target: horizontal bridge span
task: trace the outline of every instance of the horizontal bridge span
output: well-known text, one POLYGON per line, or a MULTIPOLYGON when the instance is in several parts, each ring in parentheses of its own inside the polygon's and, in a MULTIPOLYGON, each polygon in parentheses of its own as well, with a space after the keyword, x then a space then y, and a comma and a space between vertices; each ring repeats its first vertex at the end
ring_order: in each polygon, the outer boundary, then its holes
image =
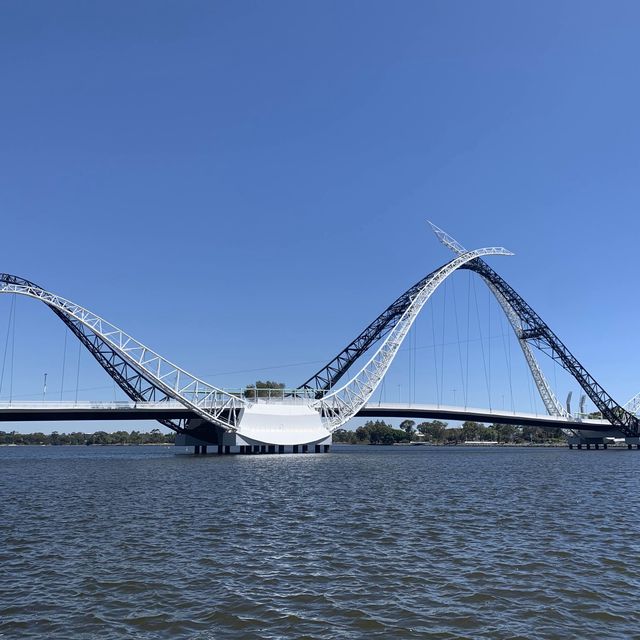
MULTIPOLYGON (((154 402, 42 402, 0 403, 0 422, 51 421, 90 421, 123 420, 194 419, 200 417, 178 402, 154 402)), ((409 418, 419 420, 436 419, 458 421, 474 421, 486 423, 511 424, 549 428, 576 429, 580 430, 591 429, 602 431, 618 431, 607 420, 587 419, 579 420, 553 416, 520 412, 513 412, 490 409, 424 404, 378 403, 368 403, 357 413, 357 417, 380 418, 409 418)), ((276 399, 258 403, 273 405, 280 404, 276 399)))
POLYGON ((374 404, 367 405, 358 413, 358 417, 396 418, 409 418, 419 420, 437 419, 459 421, 474 421, 484 423, 507 424, 548 428, 577 429, 590 429, 618 431, 617 427, 612 426, 607 420, 585 419, 580 420, 544 414, 537 414, 521 412, 513 412, 491 409, 425 404, 414 404, 388 403, 374 404))
POLYGON ((198 415, 178 402, 72 402, 28 402, 20 403, 14 402, 9 404, 0 403, 0 422, 57 421, 71 421, 140 420, 183 419, 198 418, 198 415))

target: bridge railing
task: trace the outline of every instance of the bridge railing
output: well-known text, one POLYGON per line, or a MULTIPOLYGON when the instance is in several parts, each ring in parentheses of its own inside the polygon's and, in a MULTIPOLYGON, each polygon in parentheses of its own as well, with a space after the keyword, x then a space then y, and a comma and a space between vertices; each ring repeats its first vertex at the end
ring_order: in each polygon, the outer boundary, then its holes
POLYGON ((177 401, 150 402, 142 401, 138 402, 132 401, 53 401, 46 400, 42 401, 25 401, 13 400, 0 402, 0 410, 20 408, 29 409, 71 409, 75 408, 82 409, 129 409, 138 407, 145 408, 184 408, 184 405, 177 401))
POLYGON ((303 388, 285 389, 287 388, 256 388, 251 387, 239 389, 225 389, 225 392, 229 394, 253 403, 292 404, 305 404, 315 399, 317 391, 315 389, 303 388))

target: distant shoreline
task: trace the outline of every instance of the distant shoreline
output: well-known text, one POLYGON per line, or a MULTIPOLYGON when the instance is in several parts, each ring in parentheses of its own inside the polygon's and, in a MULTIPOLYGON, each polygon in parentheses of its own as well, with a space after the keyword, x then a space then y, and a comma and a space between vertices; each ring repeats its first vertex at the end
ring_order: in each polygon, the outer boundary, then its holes
POLYGON ((52 447, 71 446, 98 447, 113 446, 117 447, 136 446, 162 446, 171 447, 176 446, 172 443, 65 443, 61 444, 43 443, 12 443, 8 444, 2 443, 0 447, 52 447))
POLYGON ((357 443, 339 442, 334 442, 331 446, 370 446, 377 447, 382 446, 401 447, 405 448, 410 447, 467 447, 483 448, 504 447, 527 447, 558 448, 567 447, 568 443, 564 442, 550 443, 495 443, 487 444, 470 442, 466 443, 456 443, 452 444, 442 443, 396 443, 390 444, 361 442, 357 443))

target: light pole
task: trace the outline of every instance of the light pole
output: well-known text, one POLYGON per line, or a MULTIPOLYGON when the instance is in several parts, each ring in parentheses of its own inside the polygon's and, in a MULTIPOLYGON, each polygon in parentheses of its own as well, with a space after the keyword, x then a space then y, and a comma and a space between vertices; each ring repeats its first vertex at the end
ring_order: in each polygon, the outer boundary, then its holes
POLYGON ((44 402, 46 397, 47 383, 47 375, 48 375, 45 371, 44 375, 43 392, 43 402, 44 402))

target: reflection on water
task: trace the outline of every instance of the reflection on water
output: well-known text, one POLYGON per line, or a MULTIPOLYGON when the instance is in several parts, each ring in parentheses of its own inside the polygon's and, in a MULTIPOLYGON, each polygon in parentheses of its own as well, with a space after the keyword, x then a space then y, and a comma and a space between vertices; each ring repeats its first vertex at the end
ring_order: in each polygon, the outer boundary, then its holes
POLYGON ((625 638, 640 637, 638 550, 640 451, 570 451, 566 449, 337 447, 331 454, 200 457, 175 455, 172 447, 0 447, 0 638, 625 638))

